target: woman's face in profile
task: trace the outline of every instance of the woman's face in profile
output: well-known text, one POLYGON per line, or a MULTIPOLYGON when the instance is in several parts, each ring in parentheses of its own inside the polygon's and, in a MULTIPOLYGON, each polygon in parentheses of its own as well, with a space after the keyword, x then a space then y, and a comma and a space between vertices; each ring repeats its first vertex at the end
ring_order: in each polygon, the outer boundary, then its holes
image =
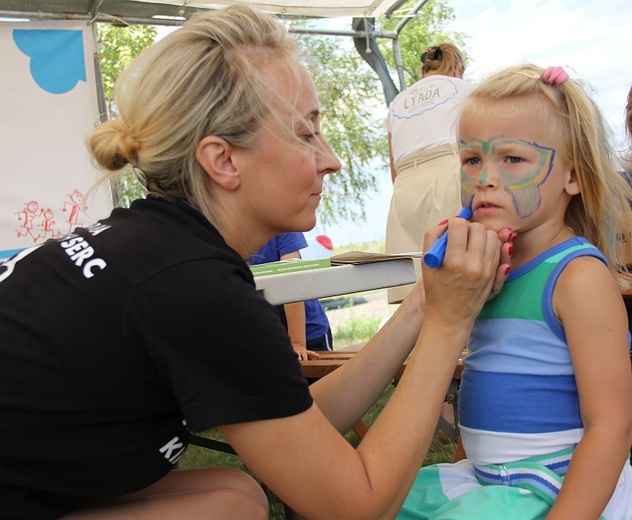
POLYGON ((315 211, 320 201, 325 175, 338 171, 342 166, 321 133, 319 103, 315 86, 307 70, 297 62, 289 63, 272 63, 262 70, 263 81, 271 88, 275 98, 271 104, 271 113, 267 116, 258 132, 256 145, 243 153, 247 163, 243 171, 241 188, 243 189, 257 222, 275 233, 290 231, 303 231, 311 229, 316 223, 315 211))

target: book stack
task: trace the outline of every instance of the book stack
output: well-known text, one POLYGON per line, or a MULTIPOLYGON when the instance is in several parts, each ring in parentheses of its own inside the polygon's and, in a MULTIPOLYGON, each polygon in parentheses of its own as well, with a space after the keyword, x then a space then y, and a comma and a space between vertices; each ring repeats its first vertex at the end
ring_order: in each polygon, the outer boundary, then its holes
POLYGON ((284 274, 292 272, 315 269, 327 267, 331 267, 331 262, 329 258, 313 259, 308 259, 293 258, 274 262, 265 263, 251 266, 250 267, 254 277, 260 277, 269 275, 284 274))

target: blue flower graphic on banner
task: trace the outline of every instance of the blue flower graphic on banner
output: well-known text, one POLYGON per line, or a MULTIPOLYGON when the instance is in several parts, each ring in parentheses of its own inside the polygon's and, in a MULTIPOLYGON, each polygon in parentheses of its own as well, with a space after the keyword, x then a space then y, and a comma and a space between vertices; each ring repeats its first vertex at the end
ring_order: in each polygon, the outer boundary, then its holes
POLYGON ((55 94, 63 94, 72 90, 80 80, 86 82, 86 74, 82 30, 21 30, 15 29, 13 33, 13 39, 20 51, 31 58, 30 69, 33 79, 43 90, 55 94))

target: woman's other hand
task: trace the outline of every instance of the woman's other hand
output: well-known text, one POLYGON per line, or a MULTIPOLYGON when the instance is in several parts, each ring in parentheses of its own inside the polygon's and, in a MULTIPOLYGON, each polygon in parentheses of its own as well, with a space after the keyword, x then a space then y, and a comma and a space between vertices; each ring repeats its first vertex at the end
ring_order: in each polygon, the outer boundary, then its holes
POLYGON ((517 233, 510 228, 506 228, 498 232, 498 237, 502 245, 501 244, 500 260, 496 275, 488 300, 496 296, 500 291, 508 277, 511 267, 511 258, 513 251, 513 242, 517 237, 517 233))

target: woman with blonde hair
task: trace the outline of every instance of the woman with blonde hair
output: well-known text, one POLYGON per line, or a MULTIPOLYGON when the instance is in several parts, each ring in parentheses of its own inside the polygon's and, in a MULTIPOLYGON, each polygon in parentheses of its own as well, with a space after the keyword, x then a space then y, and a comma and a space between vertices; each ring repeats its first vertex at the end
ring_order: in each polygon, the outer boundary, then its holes
MULTIPOLYGON (((393 183, 393 192, 386 226, 385 249, 387 253, 417 252, 422 250, 424 232, 441 221, 457 214, 460 208, 459 175, 460 168, 455 130, 455 123, 460 105, 474 87, 462 79, 465 68, 463 57, 458 48, 450 43, 441 43, 425 49, 421 56, 421 79, 399 94, 390 105, 386 122, 390 155, 390 166, 393 183)), ((399 303, 411 289, 412 285, 388 289, 388 303, 399 303)), ((419 264, 416 273, 420 274, 419 264)))
MULTIPOLYGON (((427 275, 390 321, 351 362, 309 388, 288 336, 271 305, 258 294, 246 259, 275 234, 312 228, 325 177, 341 167, 321 132, 319 105, 314 83, 296 58, 294 42, 282 24, 241 4, 199 15, 149 49, 129 67, 117 84, 116 99, 121 119, 102 124, 91 136, 90 148, 102 168, 115 172, 130 163, 150 194, 89 227, 18 254, 0 267, 0 518, 13 519, 267 519, 269 506, 260 485, 245 473, 229 468, 175 469, 192 433, 216 426, 247 465, 280 498, 306 518, 386 518, 395 516, 428 448, 451 375, 475 317, 493 287, 497 291, 504 281, 509 246, 479 225, 451 221, 445 267, 427 275), (408 367, 390 401, 356 450, 342 436, 374 403, 409 354, 408 367)), ((426 242, 430 245, 448 225, 430 230, 426 242)))

